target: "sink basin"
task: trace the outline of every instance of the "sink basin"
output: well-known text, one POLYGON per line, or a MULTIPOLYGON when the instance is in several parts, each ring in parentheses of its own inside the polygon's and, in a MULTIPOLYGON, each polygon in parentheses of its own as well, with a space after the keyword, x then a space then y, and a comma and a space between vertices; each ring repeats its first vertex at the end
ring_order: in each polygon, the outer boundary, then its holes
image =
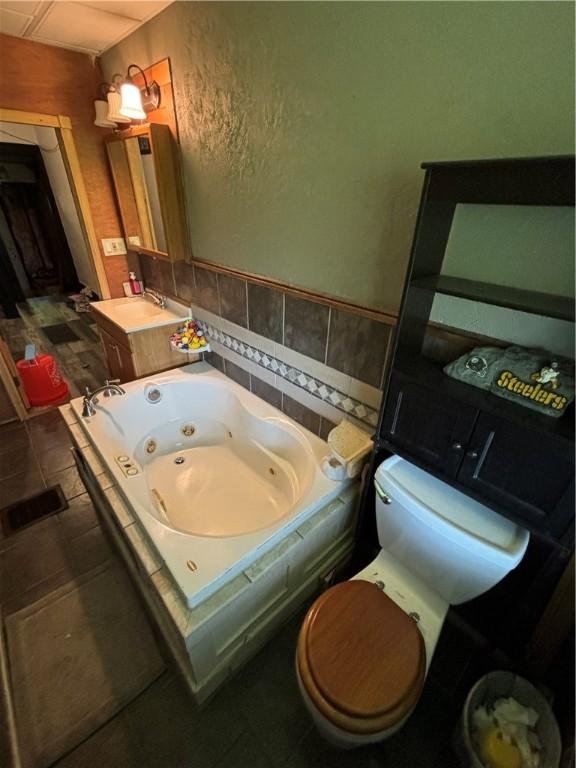
POLYGON ((150 299, 141 296, 137 297, 122 298, 93 302, 92 307, 110 320, 127 333, 135 332, 149 328, 172 324, 178 322, 183 322, 190 317, 189 309, 185 306, 168 299, 166 308, 161 308, 150 299))
POLYGON ((135 298, 133 301, 129 299, 124 303, 115 304, 114 311, 119 318, 136 319, 161 316, 164 311, 157 305, 147 300, 135 298))

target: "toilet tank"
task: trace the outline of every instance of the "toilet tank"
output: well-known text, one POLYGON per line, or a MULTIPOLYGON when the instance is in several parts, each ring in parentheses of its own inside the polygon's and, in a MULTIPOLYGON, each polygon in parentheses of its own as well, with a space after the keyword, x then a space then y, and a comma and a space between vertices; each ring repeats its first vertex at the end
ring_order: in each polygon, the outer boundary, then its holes
POLYGON ((381 547, 388 552, 451 604, 463 603, 481 595, 495 585, 520 563, 528 545, 529 532, 398 456, 392 456, 383 462, 375 472, 377 530, 381 547))

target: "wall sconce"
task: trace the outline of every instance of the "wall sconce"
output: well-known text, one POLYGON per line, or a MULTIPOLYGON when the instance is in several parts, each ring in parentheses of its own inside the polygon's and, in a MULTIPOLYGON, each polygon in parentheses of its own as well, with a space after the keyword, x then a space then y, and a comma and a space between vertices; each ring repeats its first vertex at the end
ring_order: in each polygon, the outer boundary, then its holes
POLYGON ((108 128, 106 127, 115 128, 117 123, 108 118, 109 112, 109 105, 107 100, 100 100, 94 100, 95 112, 95 116, 94 125, 99 127, 108 128))
POLYGON ((119 114, 130 119, 146 119, 146 111, 151 111, 158 108, 160 101, 160 88, 154 80, 149 84, 143 70, 138 65, 132 64, 128 66, 126 77, 120 88, 121 100, 121 104, 119 114), (130 73, 133 68, 138 69, 144 81, 144 87, 141 91, 133 82, 130 73))
POLYGON ((120 114, 121 97, 117 86, 105 82, 100 85, 101 94, 100 98, 94 101, 95 111, 95 115, 94 125, 106 128, 118 128, 117 123, 130 124, 130 119, 120 114))
POLYGON ((108 120, 115 122, 113 123, 127 124, 131 123, 131 119, 121 114, 121 95, 116 86, 112 84, 109 88, 107 95, 108 115, 107 114, 108 120))
POLYGON ((146 120, 146 113, 158 108, 160 104, 161 94, 159 85, 154 81, 148 83, 145 73, 138 65, 130 64, 125 79, 119 73, 113 76, 112 84, 101 83, 101 98, 94 101, 96 116, 94 124, 100 127, 107 127, 116 128, 118 124, 130 124, 132 120, 146 120), (133 82, 129 71, 134 68, 138 69, 144 81, 144 86, 142 90, 133 82))

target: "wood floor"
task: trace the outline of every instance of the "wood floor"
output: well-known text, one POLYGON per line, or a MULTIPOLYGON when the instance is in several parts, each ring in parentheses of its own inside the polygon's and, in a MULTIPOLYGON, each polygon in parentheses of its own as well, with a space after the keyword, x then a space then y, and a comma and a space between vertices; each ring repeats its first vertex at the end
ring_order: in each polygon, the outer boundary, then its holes
POLYGON ((84 393, 86 387, 93 389, 102 384, 105 377, 106 368, 99 336, 92 321, 90 313, 78 313, 66 305, 64 297, 58 296, 33 297, 17 305, 21 317, 13 319, 0 318, 0 330, 16 362, 23 358, 26 344, 35 343, 37 353, 51 354, 56 360, 61 372, 69 387, 71 399, 84 393), (42 331, 43 327, 56 325, 65 323, 78 337, 77 341, 53 345, 42 331))

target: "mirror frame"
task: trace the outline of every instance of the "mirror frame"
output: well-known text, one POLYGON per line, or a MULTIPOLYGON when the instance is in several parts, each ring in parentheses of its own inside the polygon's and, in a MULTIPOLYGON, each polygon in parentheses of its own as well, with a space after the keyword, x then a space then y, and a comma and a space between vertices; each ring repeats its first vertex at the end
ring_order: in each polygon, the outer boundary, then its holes
POLYGON ((185 210, 185 202, 178 147, 168 126, 155 123, 148 123, 111 134, 104 139, 106 143, 121 141, 141 136, 147 136, 150 142, 156 178, 159 203, 167 248, 166 252, 139 246, 133 246, 128 243, 126 228, 122 215, 113 167, 107 152, 108 163, 111 170, 127 250, 133 252, 146 254, 173 262, 192 259, 185 210))

